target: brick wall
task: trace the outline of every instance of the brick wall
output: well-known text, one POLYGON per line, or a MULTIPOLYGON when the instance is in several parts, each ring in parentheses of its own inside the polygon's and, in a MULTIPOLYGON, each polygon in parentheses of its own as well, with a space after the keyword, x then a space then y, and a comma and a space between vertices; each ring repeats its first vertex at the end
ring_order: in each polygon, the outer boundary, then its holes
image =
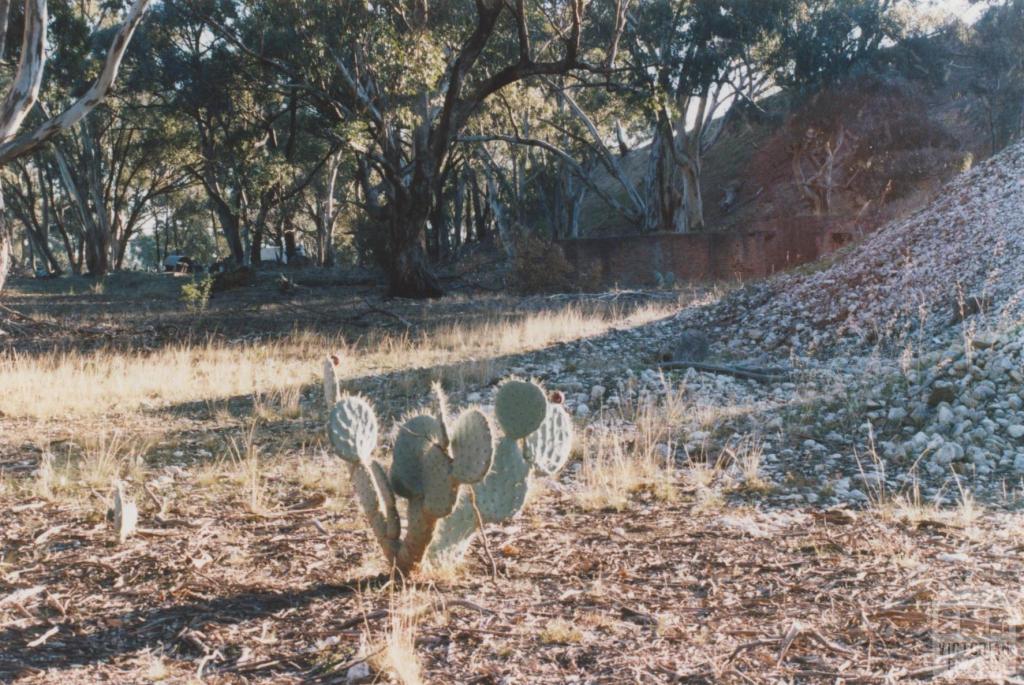
POLYGON ((782 222, 764 222, 741 231, 676 234, 661 233, 567 240, 559 242, 567 257, 578 269, 585 269, 599 263, 606 283, 627 286, 649 286, 655 282, 654 272, 673 272, 679 281, 742 280, 761 277, 811 261, 851 241, 854 233, 841 222, 814 217, 794 217, 782 222))

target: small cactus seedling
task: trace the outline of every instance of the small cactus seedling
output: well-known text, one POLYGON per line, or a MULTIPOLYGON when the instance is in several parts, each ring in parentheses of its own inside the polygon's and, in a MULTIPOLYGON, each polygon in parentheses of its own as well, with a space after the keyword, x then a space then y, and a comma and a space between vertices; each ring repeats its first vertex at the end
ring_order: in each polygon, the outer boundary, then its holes
POLYGON ((138 509, 136 504, 128 495, 123 481, 117 481, 114 485, 113 505, 111 512, 114 526, 117 531, 119 543, 123 543, 135 533, 138 521, 138 509))
MULTIPOLYGON (((357 499, 389 563, 404 574, 412 570, 428 555, 433 558, 463 552, 478 527, 477 512, 481 521, 488 524, 512 518, 522 509, 530 483, 531 468, 543 474, 555 474, 567 461, 572 439, 572 423, 562 406, 548 403, 543 390, 533 383, 511 379, 499 388, 494 410, 504 434, 495 448, 495 436, 489 419, 480 409, 466 409, 449 425, 447 401, 440 387, 435 387, 436 415, 420 414, 405 420, 398 428, 389 470, 373 458, 379 431, 378 420, 370 403, 362 397, 344 395, 335 400, 328 421, 328 437, 338 456, 347 464, 357 499), (398 497, 407 500, 404 539, 396 501, 398 497)), ((337 388, 328 381, 335 367, 325 362, 325 393, 337 388)))

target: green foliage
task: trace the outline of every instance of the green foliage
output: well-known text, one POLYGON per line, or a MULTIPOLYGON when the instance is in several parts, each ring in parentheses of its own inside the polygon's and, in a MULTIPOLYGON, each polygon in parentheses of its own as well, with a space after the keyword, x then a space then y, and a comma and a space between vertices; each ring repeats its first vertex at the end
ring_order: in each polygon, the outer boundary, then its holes
POLYGON ((196 279, 190 280, 182 284, 180 292, 180 300, 190 312, 197 313, 205 311, 212 293, 214 280, 212 275, 208 274, 197 280, 196 279))
POLYGON ((784 23, 776 48, 770 56, 776 68, 776 78, 781 85, 806 95, 834 85, 849 75, 855 68, 864 69, 879 59, 886 47, 902 40, 906 33, 905 15, 898 10, 899 3, 873 0, 798 0, 794 7, 794 21, 784 23))
MULTIPOLYGON (((447 424, 447 400, 437 387, 437 416, 421 414, 400 422, 389 472, 373 458, 379 424, 370 402, 360 397, 343 396, 333 405, 328 421, 328 437, 338 456, 347 464, 357 499, 389 563, 403 574, 413 570, 425 556, 436 558, 462 554, 477 529, 478 522, 491 523, 510 519, 523 508, 530 485, 531 470, 551 476, 563 467, 572 446, 572 421, 562 406, 548 403, 542 389, 535 384, 511 379, 498 390, 496 413, 506 434, 494 448, 494 432, 485 414, 476 408, 463 411, 450 428, 447 424), (395 496, 407 499, 407 528, 403 539, 395 496)), ((331 387, 331 378, 325 377, 325 387, 331 387)))
POLYGON ((976 66, 971 79, 970 89, 979 101, 971 113, 988 136, 990 149, 993 154, 1013 140, 1024 134, 1024 0, 1004 0, 987 10, 974 26, 974 33, 968 45, 968 52, 976 66))

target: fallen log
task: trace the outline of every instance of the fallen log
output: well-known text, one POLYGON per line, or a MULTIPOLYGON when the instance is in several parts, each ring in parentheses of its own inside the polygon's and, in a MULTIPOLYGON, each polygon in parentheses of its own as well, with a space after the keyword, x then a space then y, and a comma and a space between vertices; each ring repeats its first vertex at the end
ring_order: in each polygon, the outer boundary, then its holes
POLYGON ((659 368, 663 370, 677 370, 692 369, 701 372, 723 375, 765 383, 784 382, 791 379, 789 372, 782 369, 765 369, 714 364, 692 361, 670 361, 659 364, 659 368))

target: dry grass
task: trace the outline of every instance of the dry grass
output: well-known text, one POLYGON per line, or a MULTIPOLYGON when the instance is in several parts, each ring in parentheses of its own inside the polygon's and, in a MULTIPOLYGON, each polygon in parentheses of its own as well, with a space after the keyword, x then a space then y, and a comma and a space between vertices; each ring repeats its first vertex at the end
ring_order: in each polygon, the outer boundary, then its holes
POLYGON ((141 483, 145 475, 144 455, 150 448, 149 442, 136 436, 128 437, 120 431, 101 433, 83 440, 81 445, 68 444, 62 454, 54 454, 48 447, 43 450, 34 478, 28 488, 30 494, 49 501, 78 500, 91 494, 107 492, 114 481, 121 479, 141 483))
POLYGON ((382 633, 376 635, 371 631, 365 632, 365 641, 368 645, 369 653, 368 661, 376 672, 387 674, 401 685, 421 685, 423 681, 422 666, 415 647, 417 627, 423 615, 430 610, 431 605, 424 600, 423 594, 412 588, 407 588, 397 591, 392 587, 389 599, 388 620, 382 633))
POLYGON ((260 454, 260 448, 257 443, 256 436, 257 427, 255 421, 239 440, 231 439, 229 445, 227 460, 234 468, 234 480, 241 488, 246 505, 251 513, 262 513, 265 509, 264 484, 264 474, 260 454))
POLYGON ((680 425, 684 410, 684 389, 672 387, 666 383, 664 396, 659 403, 649 401, 622 407, 617 423, 633 430, 602 430, 587 434, 583 446, 584 457, 578 478, 577 503, 586 510, 609 509, 622 510, 628 506, 630 495, 641 490, 648 490, 659 500, 669 502, 676 498, 675 440, 674 429, 680 425))
POLYGON ((741 440, 735 448, 726 448, 725 451, 729 456, 732 462, 733 468, 739 479, 739 488, 749 493, 764 493, 773 490, 773 485, 762 476, 763 448, 763 442, 755 436, 747 436, 741 440))
POLYGON ((0 359, 0 410, 5 416, 44 419, 71 416, 91 417, 127 413, 196 401, 212 403, 231 397, 257 395, 270 416, 297 416, 299 388, 316 380, 320 361, 326 351, 340 351, 342 359, 341 380, 383 371, 425 369, 425 383, 437 376, 461 385, 488 377, 494 372, 492 357, 538 349, 556 342, 601 334, 614 327, 628 327, 655 320, 675 311, 676 305, 657 304, 629 311, 613 307, 591 313, 576 305, 522 315, 493 314, 478 322, 439 326, 418 336, 385 332, 371 335, 349 346, 341 337, 299 330, 278 339, 233 344, 221 340, 173 345, 154 351, 99 350, 10 356, 0 359))
POLYGON ((549 621, 541 632, 539 636, 540 641, 545 644, 574 644, 583 642, 585 637, 583 631, 574 623, 562 618, 556 618, 549 621))

